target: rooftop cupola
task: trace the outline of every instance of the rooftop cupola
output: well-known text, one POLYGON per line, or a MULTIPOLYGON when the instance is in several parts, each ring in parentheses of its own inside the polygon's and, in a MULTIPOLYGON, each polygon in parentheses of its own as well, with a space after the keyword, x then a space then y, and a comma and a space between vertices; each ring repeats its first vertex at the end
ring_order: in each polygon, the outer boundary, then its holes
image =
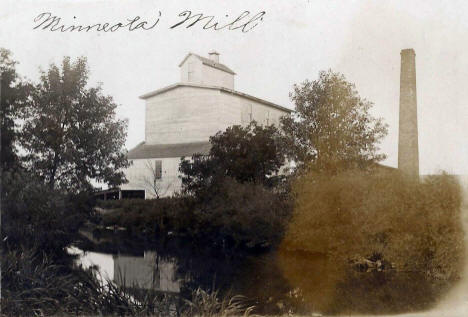
POLYGON ((234 89, 234 77, 235 73, 227 66, 219 62, 219 53, 214 50, 208 53, 208 57, 203 57, 193 53, 188 53, 179 65, 181 73, 181 82, 188 83, 196 85, 200 85, 222 87, 230 89, 234 89))
POLYGON ((209 55, 210 60, 211 60, 216 63, 219 63, 219 56, 220 54, 216 51, 214 50, 208 53, 209 55))

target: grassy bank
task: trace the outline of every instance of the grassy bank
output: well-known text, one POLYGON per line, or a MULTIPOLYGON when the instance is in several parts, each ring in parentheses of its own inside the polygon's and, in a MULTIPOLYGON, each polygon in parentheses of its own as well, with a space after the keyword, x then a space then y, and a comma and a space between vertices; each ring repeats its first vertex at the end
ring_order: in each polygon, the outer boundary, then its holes
POLYGON ((2 260, 2 315, 9 316, 87 315, 150 316, 231 316, 248 315, 252 308, 243 296, 223 296, 216 291, 207 292, 200 288, 195 289, 185 298, 177 294, 166 293, 153 290, 142 289, 137 285, 118 285, 110 281, 102 282, 97 275, 97 271, 90 269, 85 270, 80 267, 72 267, 54 264, 45 257, 39 258, 29 251, 24 250, 20 252, 11 252, 5 255, 2 260))

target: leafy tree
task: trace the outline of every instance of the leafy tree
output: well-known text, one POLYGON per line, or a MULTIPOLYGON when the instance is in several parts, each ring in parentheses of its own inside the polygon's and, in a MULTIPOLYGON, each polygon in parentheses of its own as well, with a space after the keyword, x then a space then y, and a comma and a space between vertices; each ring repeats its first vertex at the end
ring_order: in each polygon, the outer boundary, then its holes
POLYGON ((27 153, 25 157, 30 170, 38 175, 52 188, 63 188, 74 191, 89 188, 92 179, 114 186, 122 183, 125 179, 122 169, 128 166, 124 148, 126 133, 126 121, 115 119, 115 110, 117 106, 111 96, 104 96, 100 85, 91 88, 87 87, 89 73, 86 58, 79 58, 72 63, 69 57, 65 57, 60 68, 52 63, 47 71, 41 71, 40 83, 35 86, 26 107, 22 138, 22 144, 27 153))
POLYGON ((21 106, 26 100, 30 86, 22 81, 16 71, 16 61, 12 60, 10 51, 0 47, 0 107, 1 129, 1 166, 3 171, 18 166, 18 158, 16 144, 18 137, 18 130, 17 121, 21 106))
POLYGON ((272 186, 278 179, 278 172, 285 162, 285 155, 282 149, 278 130, 273 126, 259 126, 255 121, 246 127, 236 125, 228 128, 223 132, 219 132, 214 136, 210 137, 211 149, 207 156, 196 154, 192 156, 192 160, 182 159, 180 167, 184 189, 188 192, 196 193, 209 188, 225 177, 230 177, 240 183, 251 183, 272 186))
POLYGON ((295 161, 299 168, 311 168, 317 171, 327 170, 333 172, 343 168, 358 167, 365 167, 384 159, 385 155, 377 154, 379 141, 387 134, 387 125, 380 119, 373 118, 369 112, 373 104, 366 100, 359 97, 354 85, 346 81, 344 75, 330 71, 321 71, 317 80, 311 82, 307 80, 295 87, 289 98, 295 103, 296 112, 288 116, 282 118, 282 127, 289 156, 295 161))

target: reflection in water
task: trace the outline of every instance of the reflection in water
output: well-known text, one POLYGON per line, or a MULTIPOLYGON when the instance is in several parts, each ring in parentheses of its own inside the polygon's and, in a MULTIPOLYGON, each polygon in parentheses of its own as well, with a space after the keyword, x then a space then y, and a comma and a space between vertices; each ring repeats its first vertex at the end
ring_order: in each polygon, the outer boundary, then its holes
POLYGON ((79 255, 78 261, 85 269, 95 265, 100 273, 100 278, 102 281, 107 280, 113 280, 117 285, 147 289, 151 289, 164 292, 176 293, 180 292, 180 282, 176 277, 176 272, 177 266, 175 260, 167 259, 163 259, 157 256, 156 252, 152 251, 145 251, 143 256, 117 255, 94 252, 84 252, 76 248, 69 248, 70 253, 79 255))
POLYGON ((175 279, 176 267, 175 261, 161 260, 154 251, 145 251, 143 257, 119 255, 113 256, 114 262, 114 280, 118 285, 142 288, 147 289, 153 289, 166 292, 179 292, 180 288, 179 281, 175 279))
POLYGON ((113 280, 114 276, 114 272, 113 257, 111 254, 107 254, 95 252, 85 252, 75 247, 71 247, 68 249, 68 253, 78 255, 77 263, 81 265, 86 269, 90 267, 97 267, 99 271, 98 278, 102 281, 113 280))

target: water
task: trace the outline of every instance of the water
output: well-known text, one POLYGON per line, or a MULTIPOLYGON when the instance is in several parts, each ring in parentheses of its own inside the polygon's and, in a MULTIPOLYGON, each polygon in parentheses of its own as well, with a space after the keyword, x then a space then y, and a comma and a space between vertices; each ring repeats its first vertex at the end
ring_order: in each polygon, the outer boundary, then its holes
POLYGON ((153 251, 146 251, 140 256, 113 254, 109 254, 97 252, 84 252, 77 248, 69 248, 70 253, 79 255, 78 261, 85 269, 93 266, 98 268, 100 281, 112 281, 118 285, 125 286, 136 287, 144 289, 151 289, 163 292, 176 293, 180 293, 181 280, 176 276, 177 270, 176 260, 170 259, 163 259, 157 256, 157 253, 153 251))
POLYGON ((77 248, 70 248, 69 252, 78 255, 77 262, 85 268, 95 266, 100 274, 99 278, 103 281, 111 281, 118 285, 150 289, 167 293, 185 295, 190 294, 191 289, 201 288, 208 291, 212 290, 221 291, 221 296, 226 293, 230 296, 241 294, 254 300, 254 304, 263 312, 281 312, 282 303, 278 306, 277 304, 289 289, 277 266, 272 253, 255 256, 232 257, 218 251, 193 249, 185 242, 185 247, 180 246, 180 242, 176 241, 158 246, 158 250, 147 250, 140 253, 136 252, 132 254, 124 253, 111 253, 88 251, 84 252, 77 248))

